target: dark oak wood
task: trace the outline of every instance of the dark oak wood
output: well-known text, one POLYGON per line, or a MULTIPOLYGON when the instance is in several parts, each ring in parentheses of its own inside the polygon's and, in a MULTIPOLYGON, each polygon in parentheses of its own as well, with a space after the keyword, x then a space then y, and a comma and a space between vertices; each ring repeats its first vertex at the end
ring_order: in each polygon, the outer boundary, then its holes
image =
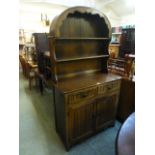
POLYGON ((54 19, 50 28, 51 35, 57 37, 79 37, 83 38, 85 37, 90 38, 94 38, 94 37, 98 38, 105 37, 111 37, 111 28, 110 23, 105 15, 101 12, 92 8, 86 7, 73 7, 71 8, 70 8, 61 13, 59 16, 54 19))
POLYGON ((80 60, 93 59, 97 58, 95 59, 100 58, 104 58, 105 56, 105 58, 109 56, 107 55, 97 55, 99 56, 94 56, 82 57, 78 58, 66 59, 59 59, 61 60, 58 59, 55 61, 60 62, 73 61, 80 60))
MULTIPOLYGON (((69 92, 75 91, 81 89, 85 88, 86 87, 95 86, 95 85, 103 83, 103 81, 107 83, 110 82, 117 80, 120 80, 121 77, 120 76, 108 73, 109 74, 99 72, 97 73, 96 73, 81 75, 76 76, 73 78, 67 78, 60 81, 56 84, 55 85, 56 88, 66 93, 69 92)), ((111 87, 113 88, 113 84, 111 87)), ((117 86, 115 85, 114 85, 115 87, 117 86)))
POLYGON ((69 115, 68 119, 69 125, 69 132, 68 130, 69 137, 68 141, 73 144, 74 143, 83 138, 89 136, 93 133, 93 121, 94 105, 90 102, 85 103, 87 104, 83 104, 80 106, 70 106, 69 109, 69 115))
POLYGON ((121 77, 116 75, 108 74, 97 73, 95 74, 88 74, 84 76, 80 75, 73 78, 67 78, 58 82, 55 86, 55 94, 59 94, 55 96, 56 117, 56 121, 57 131, 61 137, 67 149, 69 149, 72 145, 93 134, 109 126, 110 125, 114 125, 114 123, 116 116, 117 105, 119 96, 120 86, 120 81, 121 77), (61 112, 61 117, 59 116, 61 112))
POLYGON ((114 123, 115 119, 117 106, 116 101, 118 101, 118 96, 116 91, 114 94, 109 94, 111 93, 107 94, 110 96, 105 96, 98 99, 96 105, 97 103, 96 108, 96 130, 100 130, 100 129, 104 128, 104 126, 108 123, 112 123, 110 122, 114 123))
MULTIPOLYGON (((69 38, 65 37, 61 37, 57 38, 54 39, 58 40, 109 40, 109 38, 100 37, 99 39, 99 37, 97 38, 90 37, 92 38, 86 37, 67 37, 69 38)), ((50 38, 50 37, 49 36, 49 38, 50 38)))
POLYGON ((124 121, 129 115, 135 111, 135 82, 134 80, 130 80, 125 78, 122 78, 121 85, 120 96, 118 105, 117 114, 117 118, 122 121, 124 121))
POLYGON ((50 51, 52 66, 51 70, 53 74, 51 79, 56 82, 65 77, 69 77, 81 73, 91 72, 95 72, 99 70, 103 72, 107 72, 108 48, 109 43, 111 39, 111 27, 109 21, 105 15, 97 10, 91 8, 85 7, 74 7, 68 9, 54 19, 50 27, 49 41, 50 51))
POLYGON ((67 149, 68 149, 73 145, 87 137, 111 125, 114 125, 119 94, 121 77, 117 75, 108 74, 107 63, 109 55, 108 50, 109 43, 111 39, 111 29, 110 22, 104 14, 92 8, 84 7, 74 7, 66 10, 53 20, 50 28, 49 39, 51 70, 52 74, 51 79, 54 85, 55 115, 56 130, 62 139, 67 149))
POLYGON ((95 73, 97 74, 92 74, 80 75, 73 78, 67 78, 58 82, 55 86, 55 107, 56 117, 55 119, 56 123, 57 131, 61 137, 67 149, 69 149, 72 145, 93 134, 109 126, 114 125, 115 120, 120 88, 120 81, 121 77, 116 75, 111 74, 95 73))

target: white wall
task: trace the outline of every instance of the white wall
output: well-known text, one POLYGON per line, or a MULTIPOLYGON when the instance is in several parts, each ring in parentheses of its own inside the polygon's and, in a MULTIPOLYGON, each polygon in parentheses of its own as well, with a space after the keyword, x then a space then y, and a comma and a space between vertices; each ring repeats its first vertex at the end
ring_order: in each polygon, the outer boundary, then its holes
POLYGON ((31 37, 31 33, 36 32, 49 32, 49 26, 45 26, 41 21, 41 14, 47 14, 47 16, 50 21, 51 22, 53 18, 57 15, 59 15, 62 11, 66 9, 67 7, 55 5, 39 3, 20 3, 19 18, 19 29, 25 29, 26 41, 29 42, 31 37))

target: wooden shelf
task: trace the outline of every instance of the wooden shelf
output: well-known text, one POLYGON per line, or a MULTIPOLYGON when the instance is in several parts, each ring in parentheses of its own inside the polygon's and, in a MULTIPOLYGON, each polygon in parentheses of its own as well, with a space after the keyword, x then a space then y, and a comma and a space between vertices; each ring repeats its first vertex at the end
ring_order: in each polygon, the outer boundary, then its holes
POLYGON ((111 40, 108 38, 89 38, 75 37, 76 38, 72 37, 70 38, 54 38, 57 40, 111 40))
POLYGON ((56 40, 110 40, 110 38, 102 37, 61 37, 55 38, 51 36, 48 37, 50 38, 54 38, 56 40))
POLYGON ((101 55, 97 56, 93 56, 85 57, 77 58, 63 59, 57 59, 56 62, 62 62, 73 61, 80 60, 91 59, 100 58, 109 57, 109 55, 101 55))
POLYGON ((111 60, 117 62, 125 62, 125 60, 123 59, 115 59, 111 58, 108 60, 111 60))

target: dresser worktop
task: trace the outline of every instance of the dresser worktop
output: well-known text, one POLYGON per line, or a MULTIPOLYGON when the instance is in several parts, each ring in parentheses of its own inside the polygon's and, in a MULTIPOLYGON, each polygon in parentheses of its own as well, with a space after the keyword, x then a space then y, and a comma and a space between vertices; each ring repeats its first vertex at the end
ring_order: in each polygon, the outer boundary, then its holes
POLYGON ((89 87, 94 86, 97 84, 101 84, 103 83, 121 79, 121 76, 115 75, 110 73, 106 74, 108 73, 94 73, 96 74, 91 74, 81 75, 71 78, 67 78, 60 81, 55 85, 55 87, 64 93, 67 93, 81 89, 89 87))

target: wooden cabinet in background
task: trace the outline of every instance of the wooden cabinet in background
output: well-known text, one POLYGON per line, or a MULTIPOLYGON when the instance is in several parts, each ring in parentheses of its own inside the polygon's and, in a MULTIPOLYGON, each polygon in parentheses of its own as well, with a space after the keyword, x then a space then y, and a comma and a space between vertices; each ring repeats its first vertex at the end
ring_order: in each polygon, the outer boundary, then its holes
POLYGON ((117 113, 117 117, 119 120, 124 121, 129 115, 135 111, 135 81, 126 79, 124 78, 122 78, 121 83, 120 96, 119 100, 117 113))
POLYGON ((120 46, 121 44, 120 48, 119 57, 123 57, 124 58, 126 54, 133 54, 134 56, 135 52, 135 28, 123 28, 122 31, 121 39, 120 46))

